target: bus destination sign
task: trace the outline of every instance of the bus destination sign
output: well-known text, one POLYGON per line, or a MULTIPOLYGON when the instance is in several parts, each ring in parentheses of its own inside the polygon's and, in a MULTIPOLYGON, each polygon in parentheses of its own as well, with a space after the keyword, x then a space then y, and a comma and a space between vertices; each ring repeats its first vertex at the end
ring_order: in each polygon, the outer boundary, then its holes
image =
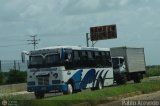
POLYGON ((110 39, 117 38, 117 32, 116 25, 108 25, 106 26, 102 26, 90 27, 90 35, 91 41, 95 41, 99 40, 110 39))

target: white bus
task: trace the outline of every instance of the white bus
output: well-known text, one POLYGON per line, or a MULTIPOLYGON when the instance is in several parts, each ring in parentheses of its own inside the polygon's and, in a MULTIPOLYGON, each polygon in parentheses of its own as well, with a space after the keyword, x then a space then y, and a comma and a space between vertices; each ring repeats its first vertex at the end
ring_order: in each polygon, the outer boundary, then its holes
POLYGON ((36 98, 43 98, 45 93, 54 92, 62 92, 65 94, 69 94, 81 91, 83 89, 90 88, 93 90, 97 89, 101 89, 105 86, 109 86, 113 84, 114 81, 113 76, 113 70, 111 61, 110 50, 109 48, 101 48, 89 47, 69 46, 57 46, 53 47, 50 47, 37 50, 28 52, 29 58, 29 62, 27 74, 27 91, 30 92, 34 92, 36 98))

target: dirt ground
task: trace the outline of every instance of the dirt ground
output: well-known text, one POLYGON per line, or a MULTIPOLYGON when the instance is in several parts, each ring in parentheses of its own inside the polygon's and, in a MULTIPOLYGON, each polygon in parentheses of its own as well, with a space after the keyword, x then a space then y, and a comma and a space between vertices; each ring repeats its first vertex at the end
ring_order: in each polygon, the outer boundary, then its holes
POLYGON ((138 95, 139 96, 130 97, 117 101, 112 102, 98 105, 96 106, 160 106, 160 91, 159 91, 152 93, 148 94, 138 95))

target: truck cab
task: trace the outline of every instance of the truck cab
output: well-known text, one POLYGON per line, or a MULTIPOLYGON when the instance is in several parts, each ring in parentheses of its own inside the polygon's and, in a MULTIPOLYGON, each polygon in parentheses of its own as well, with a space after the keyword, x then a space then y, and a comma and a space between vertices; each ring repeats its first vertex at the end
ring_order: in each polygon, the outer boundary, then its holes
POLYGON ((125 61, 124 57, 119 56, 117 57, 112 57, 112 63, 114 75, 114 79, 118 84, 122 84, 126 83, 127 80, 125 74, 127 72, 126 68, 125 61))
POLYGON ((114 73, 114 79, 117 83, 118 84, 123 84, 127 82, 125 81, 129 81, 133 80, 136 83, 140 83, 141 81, 142 78, 143 80, 143 75, 144 75, 146 70, 145 67, 146 66, 145 59, 144 48, 127 47, 112 47, 114 48, 110 48, 112 60, 114 73))
POLYGON ((126 70, 125 67, 126 69, 124 57, 112 57, 113 68, 116 74, 117 73, 126 72, 126 70))

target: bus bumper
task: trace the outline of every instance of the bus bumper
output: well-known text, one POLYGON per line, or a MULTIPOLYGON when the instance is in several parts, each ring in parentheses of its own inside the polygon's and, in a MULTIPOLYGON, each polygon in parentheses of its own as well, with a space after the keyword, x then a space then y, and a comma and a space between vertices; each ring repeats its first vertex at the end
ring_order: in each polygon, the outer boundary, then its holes
POLYGON ((34 86, 28 86, 27 89, 28 92, 58 92, 56 91, 61 92, 62 91, 63 92, 68 90, 67 84, 60 84, 58 85, 48 85, 34 86))

